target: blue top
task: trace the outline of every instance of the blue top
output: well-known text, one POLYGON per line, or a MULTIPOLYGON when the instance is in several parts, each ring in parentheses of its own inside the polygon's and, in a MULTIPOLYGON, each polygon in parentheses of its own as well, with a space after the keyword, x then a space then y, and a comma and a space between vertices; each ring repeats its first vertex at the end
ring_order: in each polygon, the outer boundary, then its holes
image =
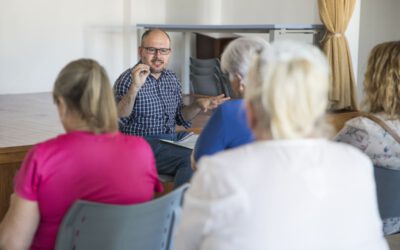
POLYGON ((251 131, 248 126, 247 122, 246 111, 244 105, 243 100, 232 100, 224 103, 217 108, 211 117, 197 140, 194 153, 194 157, 197 162, 203 155, 211 155, 223 150, 236 147, 253 141, 253 136, 251 131))
MULTIPOLYGON (((175 132, 176 125, 182 125, 187 128, 191 126, 190 122, 184 120, 182 113, 183 103, 182 99, 181 86, 175 74, 169 70, 164 70, 158 80, 150 74, 137 94, 134 106, 131 114, 127 117, 121 118, 119 124, 120 131, 126 134, 142 136, 176 133, 175 132)), ((127 69, 116 81, 114 87, 116 101, 119 102, 126 93, 132 83, 131 72, 132 69, 127 69)))

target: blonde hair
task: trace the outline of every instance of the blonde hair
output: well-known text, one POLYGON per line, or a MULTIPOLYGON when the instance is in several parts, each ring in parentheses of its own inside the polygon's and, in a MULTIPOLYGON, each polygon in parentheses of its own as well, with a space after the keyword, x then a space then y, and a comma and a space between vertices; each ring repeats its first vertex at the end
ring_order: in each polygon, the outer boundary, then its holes
POLYGON ((311 45, 287 41, 278 41, 256 58, 249 72, 247 82, 249 83, 245 93, 245 100, 253 105, 258 119, 261 123, 263 128, 271 132, 272 138, 277 139, 288 139, 303 138, 322 131, 322 117, 325 112, 328 102, 327 97, 329 85, 329 70, 327 61, 325 57, 319 49, 311 45))
POLYGON ((118 124, 116 106, 110 82, 105 69, 95 61, 90 59, 80 59, 69 63, 60 71, 54 84, 53 97, 56 103, 61 96, 65 101, 67 108, 79 114, 81 118, 87 125, 92 132, 97 133, 115 132, 118 128, 118 124))
POLYGON ((365 96, 363 102, 364 107, 366 107, 367 111, 372 113, 383 112, 387 114, 389 119, 400 119, 400 41, 393 41, 391 42, 382 43, 374 47, 370 53, 364 82, 364 92, 365 96))

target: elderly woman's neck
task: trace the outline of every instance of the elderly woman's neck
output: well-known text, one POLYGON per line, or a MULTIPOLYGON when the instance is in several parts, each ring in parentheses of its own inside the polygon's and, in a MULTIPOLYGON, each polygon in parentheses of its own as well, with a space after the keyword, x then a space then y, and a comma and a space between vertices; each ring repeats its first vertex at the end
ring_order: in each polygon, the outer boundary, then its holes
POLYGON ((253 129, 253 134, 256 141, 272 140, 273 139, 271 134, 270 130, 258 129, 253 129))

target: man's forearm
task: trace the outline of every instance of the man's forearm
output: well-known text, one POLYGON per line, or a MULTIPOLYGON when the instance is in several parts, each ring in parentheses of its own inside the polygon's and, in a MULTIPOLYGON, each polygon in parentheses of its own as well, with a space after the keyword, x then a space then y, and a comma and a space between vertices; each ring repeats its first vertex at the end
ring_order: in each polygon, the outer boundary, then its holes
POLYGON ((126 117, 130 115, 133 109, 134 104, 136 99, 137 93, 138 92, 131 93, 127 92, 117 104, 117 107, 118 115, 121 119, 121 117, 126 117))
POLYGON ((191 105, 183 107, 182 112, 183 116, 186 121, 191 121, 193 119, 200 113, 201 109, 197 104, 193 102, 191 105))

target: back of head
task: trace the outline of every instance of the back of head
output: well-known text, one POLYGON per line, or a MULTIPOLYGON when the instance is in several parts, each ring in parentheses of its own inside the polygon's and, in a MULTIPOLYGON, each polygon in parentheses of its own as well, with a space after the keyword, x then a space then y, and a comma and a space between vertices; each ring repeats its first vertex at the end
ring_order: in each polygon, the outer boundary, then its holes
POLYGON ((328 101, 327 99, 329 84, 329 70, 327 61, 325 57, 319 49, 311 45, 290 41, 279 41, 272 44, 270 48, 255 58, 248 75, 248 87, 245 94, 246 102, 251 103, 254 108, 257 117, 263 129, 271 132, 272 138, 277 139, 290 139, 301 138, 315 135, 321 127, 319 126, 326 109, 328 101))
POLYGON ((267 42, 261 38, 253 37, 242 37, 234 40, 228 44, 223 53, 221 59, 221 67, 223 71, 231 75, 237 73, 242 77, 246 77, 249 68, 253 58, 256 54, 260 53, 270 45, 267 42))
POLYGON ((84 121, 91 131, 97 133, 114 132, 118 130, 116 106, 109 79, 104 68, 95 61, 90 59, 80 59, 69 63, 62 69, 57 78, 54 85, 53 94, 54 99, 57 103, 60 98, 64 100, 69 112, 74 112, 84 121))
POLYGON ((389 119, 400 119, 400 41, 393 41, 380 44, 374 47, 370 53, 368 61, 367 70, 365 74, 364 85, 364 91, 365 95, 364 100, 364 104, 369 112, 377 113, 378 112, 385 112, 388 116, 389 119))

